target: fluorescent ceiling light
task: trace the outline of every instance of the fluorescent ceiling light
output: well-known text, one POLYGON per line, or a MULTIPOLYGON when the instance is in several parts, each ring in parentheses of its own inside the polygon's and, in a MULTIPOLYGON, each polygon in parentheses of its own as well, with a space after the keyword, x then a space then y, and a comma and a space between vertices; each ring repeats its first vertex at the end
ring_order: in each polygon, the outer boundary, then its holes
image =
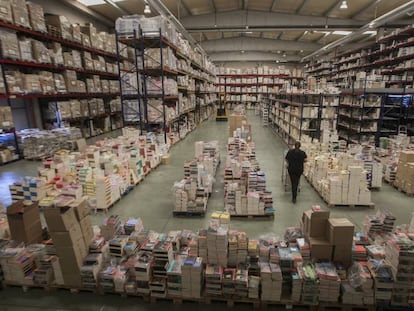
POLYGON ((344 10, 348 9, 348 5, 346 0, 342 1, 342 2, 339 8, 342 10, 344 10))
POLYGON ((146 3, 144 10, 144 14, 151 14, 151 10, 149 5, 147 4, 146 3))
POLYGON ((377 31, 373 30, 375 31, 366 31, 362 34, 369 35, 376 35, 377 33, 377 31))
POLYGON ((88 6, 95 5, 103 4, 107 3, 103 0, 78 0, 78 2, 82 3, 84 5, 88 6))
POLYGON ((352 31, 346 31, 336 30, 338 31, 333 31, 332 34, 337 35, 348 35, 352 33, 352 31))
POLYGON ((251 31, 247 31, 243 33, 247 34, 253 34, 253 32, 251 31))

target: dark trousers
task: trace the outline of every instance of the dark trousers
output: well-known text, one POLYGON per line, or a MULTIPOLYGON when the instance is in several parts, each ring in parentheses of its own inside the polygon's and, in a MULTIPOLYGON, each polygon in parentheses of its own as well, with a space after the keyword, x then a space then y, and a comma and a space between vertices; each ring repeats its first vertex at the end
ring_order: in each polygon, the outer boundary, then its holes
POLYGON ((289 172, 290 179, 291 181, 292 195, 292 199, 295 200, 296 200, 298 188, 299 183, 302 173, 294 172, 289 172))

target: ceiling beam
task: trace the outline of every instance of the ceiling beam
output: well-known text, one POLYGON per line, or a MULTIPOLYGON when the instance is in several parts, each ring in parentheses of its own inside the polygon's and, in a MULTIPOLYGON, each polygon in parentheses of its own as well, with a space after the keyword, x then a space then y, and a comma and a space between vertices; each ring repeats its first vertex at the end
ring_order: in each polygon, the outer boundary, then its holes
POLYGON ((273 0, 269 10, 269 12, 272 12, 273 11, 273 7, 275 6, 277 0, 273 0))
POLYGON ((186 0, 180 0, 180 2, 183 8, 187 11, 188 15, 192 16, 193 15, 191 11, 185 1, 186 0))
POLYGON ((115 3, 111 0, 104 0, 105 2, 117 10, 117 11, 121 13, 121 15, 130 15, 132 14, 128 11, 124 9, 117 4, 115 3))
MULTIPOLYGON (((281 29, 298 30, 324 29, 328 24, 328 27, 334 30, 350 30, 359 28, 365 23, 351 19, 333 18, 328 20, 324 17, 304 15, 269 12, 265 11, 249 11, 248 18, 249 30, 254 31, 265 31, 281 29)), ((181 21, 187 30, 195 32, 204 31, 231 30, 236 31, 241 30, 245 30, 246 22, 246 10, 237 10, 235 11, 230 11, 213 13, 190 16, 183 17, 181 21), (217 23, 217 27, 213 26, 217 23)), ((401 24, 406 25, 411 22, 407 21, 401 24)))
POLYGON ((306 4, 307 2, 307 0, 303 0, 302 3, 296 11, 296 14, 300 14, 302 11, 302 10, 306 4))
POLYGON ((229 52, 237 50, 254 51, 278 51, 276 50, 293 51, 302 50, 309 51, 313 51, 322 47, 322 45, 316 43, 308 42, 300 42, 289 40, 271 39, 252 37, 235 37, 231 38, 219 39, 205 41, 201 44, 204 50, 210 54, 212 52, 229 52))
POLYGON ((246 10, 248 9, 248 0, 243 0, 243 8, 241 9, 246 10))
POLYGON ((296 40, 296 41, 300 41, 304 36, 305 38, 305 36, 308 32, 309 31, 304 31, 296 40))
POLYGON ((215 0, 210 0, 210 2, 214 10, 214 12, 217 12, 217 9, 215 4, 215 0))
POLYGON ((327 9, 322 15, 325 16, 329 16, 335 11, 342 1, 343 0, 337 0, 334 4, 327 9))
POLYGON ((105 25, 105 26, 113 28, 114 26, 114 21, 111 19, 92 10, 86 6, 77 1, 69 0, 61 0, 63 3, 71 7, 76 9, 82 13, 87 15, 91 17, 97 21, 105 25))
POLYGON ((378 2, 382 1, 380 0, 371 0, 366 6, 357 12, 358 13, 352 16, 353 19, 357 19, 363 14, 367 11, 371 9, 374 9, 378 2))

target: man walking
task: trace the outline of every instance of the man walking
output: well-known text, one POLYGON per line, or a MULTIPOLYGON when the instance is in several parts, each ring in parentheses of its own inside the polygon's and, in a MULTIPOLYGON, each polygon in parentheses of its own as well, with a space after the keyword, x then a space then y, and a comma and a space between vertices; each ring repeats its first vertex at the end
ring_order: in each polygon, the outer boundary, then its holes
POLYGON ((290 178, 291 182, 292 194, 292 203, 296 203, 297 192, 300 178, 304 170, 304 163, 307 157, 306 153, 300 149, 301 145, 300 142, 296 142, 294 149, 290 149, 287 154, 285 158, 288 164, 288 171, 290 178))

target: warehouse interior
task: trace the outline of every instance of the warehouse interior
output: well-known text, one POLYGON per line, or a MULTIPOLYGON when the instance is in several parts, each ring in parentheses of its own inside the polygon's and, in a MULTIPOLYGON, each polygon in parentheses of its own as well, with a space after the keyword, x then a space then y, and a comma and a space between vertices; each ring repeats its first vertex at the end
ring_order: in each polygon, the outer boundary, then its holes
POLYGON ((0 310, 147 310, 163 308, 256 308, 306 310, 413 310, 414 292, 411 283, 414 273, 414 39, 414 1, 406 0, 35 0, 0 0, 0 202, 4 210, 0 218, 0 310), (306 155, 296 202, 292 202, 292 190, 286 155, 299 140, 306 155))

